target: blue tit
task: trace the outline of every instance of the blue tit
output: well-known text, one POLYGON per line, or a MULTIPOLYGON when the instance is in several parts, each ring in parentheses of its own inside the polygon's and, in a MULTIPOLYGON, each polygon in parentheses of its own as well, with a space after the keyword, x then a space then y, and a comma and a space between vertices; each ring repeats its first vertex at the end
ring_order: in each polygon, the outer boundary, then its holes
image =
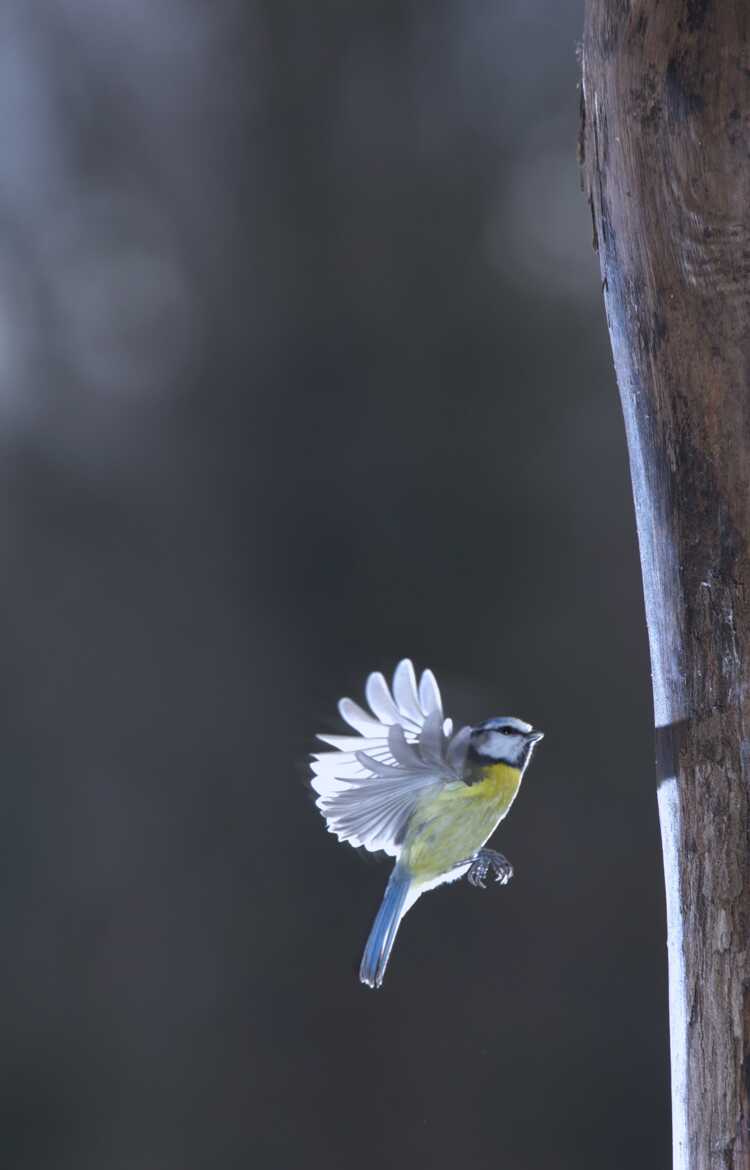
POLYGON ((360 967, 360 981, 373 989, 381 986, 401 920, 423 893, 464 876, 475 886, 483 887, 488 873, 505 885, 514 872, 504 855, 483 847, 512 805, 534 748, 544 733, 514 717, 495 717, 453 733, 452 720, 444 718, 439 688, 431 670, 424 670, 418 683, 412 663, 408 658, 397 665, 390 690, 382 673, 370 673, 365 686, 370 714, 346 697, 338 705, 342 718, 356 734, 317 736, 334 750, 313 755, 311 783, 329 830, 342 841, 374 851, 382 851, 397 859, 368 939, 360 967))

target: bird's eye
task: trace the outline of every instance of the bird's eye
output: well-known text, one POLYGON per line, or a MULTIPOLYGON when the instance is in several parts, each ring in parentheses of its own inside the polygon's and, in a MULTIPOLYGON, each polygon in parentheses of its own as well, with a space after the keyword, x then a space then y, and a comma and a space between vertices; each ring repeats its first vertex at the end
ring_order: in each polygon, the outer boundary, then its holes
POLYGON ((508 735, 514 735, 515 733, 514 729, 513 729, 509 727, 505 727, 501 729, 503 734, 508 735))

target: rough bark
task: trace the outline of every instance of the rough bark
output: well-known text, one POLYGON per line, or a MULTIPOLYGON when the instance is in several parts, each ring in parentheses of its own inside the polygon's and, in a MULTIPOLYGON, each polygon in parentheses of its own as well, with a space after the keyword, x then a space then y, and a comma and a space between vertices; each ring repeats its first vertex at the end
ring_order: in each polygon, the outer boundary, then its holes
POLYGON ((748 401, 750 248, 750 3, 738 0, 588 0, 583 51, 581 159, 600 258, 606 310, 626 426, 640 546, 654 689, 659 800, 667 889, 674 1155, 677 1168, 750 1167, 748 1079, 750 1037, 748 728, 750 724, 750 405, 748 401))

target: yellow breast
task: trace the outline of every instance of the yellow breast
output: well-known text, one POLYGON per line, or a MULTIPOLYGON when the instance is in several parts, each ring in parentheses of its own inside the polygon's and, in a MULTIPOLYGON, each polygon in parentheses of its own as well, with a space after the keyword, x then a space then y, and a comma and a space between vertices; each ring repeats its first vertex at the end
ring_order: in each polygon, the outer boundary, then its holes
POLYGON ((497 763, 477 770, 478 778, 466 788, 466 799, 474 799, 496 803, 501 806, 501 816, 505 813, 515 797, 520 786, 521 776, 519 769, 503 763, 497 763))
POLYGON ((482 847, 507 812, 520 787, 521 771, 506 764, 499 763, 475 770, 471 784, 459 783, 448 785, 439 793, 420 802, 407 831, 402 858, 417 876, 426 880, 450 870, 469 858, 482 847))

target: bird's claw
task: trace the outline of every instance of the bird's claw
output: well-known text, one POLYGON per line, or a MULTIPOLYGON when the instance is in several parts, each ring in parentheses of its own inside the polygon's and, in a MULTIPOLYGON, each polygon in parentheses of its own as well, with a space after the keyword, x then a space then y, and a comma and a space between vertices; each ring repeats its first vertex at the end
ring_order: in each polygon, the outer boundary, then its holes
POLYGON ((489 873, 494 874, 494 881, 505 886, 513 876, 513 866, 503 855, 493 850, 480 850, 473 858, 466 876, 471 885, 477 888, 486 889, 485 880, 489 873))

